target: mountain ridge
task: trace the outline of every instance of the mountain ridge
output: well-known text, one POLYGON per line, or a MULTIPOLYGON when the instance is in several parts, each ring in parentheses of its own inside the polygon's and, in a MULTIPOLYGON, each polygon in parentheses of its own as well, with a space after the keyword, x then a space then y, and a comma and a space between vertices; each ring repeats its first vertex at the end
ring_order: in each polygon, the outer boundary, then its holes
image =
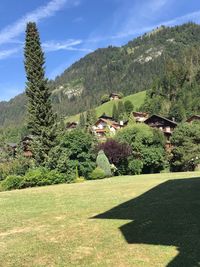
MULTIPOLYGON (((170 27, 163 26, 130 41, 126 45, 119 47, 109 46, 106 48, 100 48, 82 58, 78 61, 74 63, 60 75, 53 80, 49 80, 49 86, 52 91, 52 99, 55 111, 60 115, 65 116, 76 114, 98 105, 103 94, 115 91, 122 92, 125 96, 149 89, 152 83, 155 79, 163 74, 165 70, 166 58, 173 58, 178 59, 183 50, 191 46, 200 45, 200 25, 192 23, 188 23, 180 26, 170 27)), ((7 102, 0 102, 0 127, 14 126, 20 124, 24 121, 25 115, 26 98, 24 92, 7 102)))

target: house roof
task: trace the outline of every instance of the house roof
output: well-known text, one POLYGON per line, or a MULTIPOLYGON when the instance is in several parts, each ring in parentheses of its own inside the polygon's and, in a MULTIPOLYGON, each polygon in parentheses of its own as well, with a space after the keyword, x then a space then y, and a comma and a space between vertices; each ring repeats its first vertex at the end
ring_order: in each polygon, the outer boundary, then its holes
POLYGON ((33 138, 33 135, 29 134, 31 135, 27 135, 23 137, 21 141, 23 142, 27 140, 33 140, 34 136, 33 138))
POLYGON ((68 128, 72 127, 73 126, 77 126, 78 124, 78 122, 68 122, 66 126, 68 128))
POLYGON ((177 123, 174 121, 168 119, 164 117, 157 115, 153 114, 155 115, 153 115, 145 120, 144 123, 147 124, 151 122, 152 120, 157 118, 158 120, 161 119, 173 125, 173 126, 177 126, 177 123))
POLYGON ((118 93, 110 93, 110 97, 113 96, 120 96, 120 94, 118 93))
POLYGON ((145 117, 149 115, 149 113, 145 112, 133 112, 133 115, 136 116, 144 116, 145 117))
POLYGON ((192 116, 186 120, 186 122, 190 122, 196 119, 199 120, 200 120, 200 115, 194 115, 192 116))
POLYGON ((99 119, 102 118, 106 119, 113 120, 113 117, 109 116, 104 113, 99 117, 99 119))
POLYGON ((96 133, 102 133, 106 132, 106 129, 96 129, 96 131, 95 129, 96 133))
POLYGON ((119 125, 119 126, 121 125, 117 122, 113 120, 106 119, 102 118, 99 118, 95 124, 96 126, 100 120, 101 121, 102 121, 108 124, 109 125, 113 125, 111 126, 115 125, 119 125))

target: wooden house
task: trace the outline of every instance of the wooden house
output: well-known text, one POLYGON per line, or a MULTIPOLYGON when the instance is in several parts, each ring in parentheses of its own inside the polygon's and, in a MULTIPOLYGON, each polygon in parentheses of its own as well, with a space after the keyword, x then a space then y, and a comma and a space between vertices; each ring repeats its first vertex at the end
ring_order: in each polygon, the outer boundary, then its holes
POLYGON ((132 113, 134 118, 136 122, 136 123, 140 123, 145 121, 149 116, 149 113, 145 112, 134 112, 132 113))
POLYGON ((152 115, 152 116, 145 120, 144 123, 148 125, 153 128, 156 128, 162 131, 164 134, 167 140, 168 142, 172 134, 174 130, 177 125, 177 123, 176 122, 160 116, 158 115, 152 115))
POLYGON ((119 100, 121 98, 120 94, 116 93, 111 93, 109 96, 110 100, 119 100))
POLYGON ((116 134, 116 131, 122 128, 127 125, 128 122, 122 122, 124 121, 117 122, 112 119, 114 118, 105 115, 102 117, 103 116, 99 117, 99 118, 95 124, 92 128, 92 132, 99 138, 106 138, 107 134, 112 136, 116 134))
POLYGON ((191 123, 195 121, 199 121, 200 123, 200 115, 194 115, 192 116, 186 120, 186 122, 191 123))

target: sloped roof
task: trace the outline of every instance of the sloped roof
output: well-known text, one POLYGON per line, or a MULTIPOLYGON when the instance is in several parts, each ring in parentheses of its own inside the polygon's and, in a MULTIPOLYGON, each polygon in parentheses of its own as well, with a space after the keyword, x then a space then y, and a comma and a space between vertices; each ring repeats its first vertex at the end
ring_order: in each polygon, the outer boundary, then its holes
POLYGON ((190 122, 194 119, 200 120, 200 115, 194 115, 192 116, 185 121, 190 122))
POLYGON ((144 123, 146 124, 150 123, 153 119, 157 118, 158 120, 161 119, 175 126, 177 126, 177 123, 174 121, 168 119, 164 117, 157 115, 153 114, 155 115, 153 115, 145 120, 144 123))

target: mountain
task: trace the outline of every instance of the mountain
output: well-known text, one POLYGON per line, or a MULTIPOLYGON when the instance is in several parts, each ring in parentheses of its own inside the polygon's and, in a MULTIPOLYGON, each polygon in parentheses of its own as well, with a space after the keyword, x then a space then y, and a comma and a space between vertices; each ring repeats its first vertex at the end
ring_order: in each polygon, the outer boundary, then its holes
MULTIPOLYGON (((49 81, 49 85, 52 91, 52 98, 55 110, 60 114, 65 116, 76 114, 98 105, 103 94, 113 92, 121 92, 125 95, 133 94, 150 88, 152 83, 157 77, 161 77, 165 71, 166 62, 171 58, 182 64, 179 59, 183 52, 191 47, 200 46, 200 25, 192 23, 188 23, 183 25, 174 27, 168 27, 162 26, 149 33, 143 35, 131 41, 127 44, 121 47, 115 47, 109 46, 108 48, 98 49, 76 62, 53 81, 49 81)), ((26 99, 24 93, 7 102, 0 102, 0 125, 5 127, 18 125, 22 123, 24 119, 26 99)))

